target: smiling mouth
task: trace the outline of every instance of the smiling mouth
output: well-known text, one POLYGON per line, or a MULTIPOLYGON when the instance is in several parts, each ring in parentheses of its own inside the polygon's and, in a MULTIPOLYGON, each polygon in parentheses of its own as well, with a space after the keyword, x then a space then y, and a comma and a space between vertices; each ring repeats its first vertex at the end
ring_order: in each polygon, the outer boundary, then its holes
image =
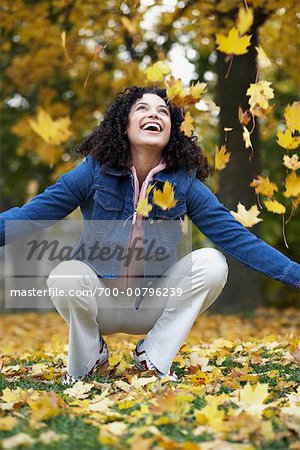
POLYGON ((160 124, 153 122, 149 122, 145 124, 140 128, 144 131, 148 131, 152 133, 160 133, 162 130, 162 128, 160 124))

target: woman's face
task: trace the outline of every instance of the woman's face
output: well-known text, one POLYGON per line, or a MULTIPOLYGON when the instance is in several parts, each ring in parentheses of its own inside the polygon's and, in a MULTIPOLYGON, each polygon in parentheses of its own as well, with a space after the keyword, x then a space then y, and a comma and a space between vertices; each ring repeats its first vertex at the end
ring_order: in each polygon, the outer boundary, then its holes
POLYGON ((127 134, 131 149, 137 149, 140 147, 154 147, 159 150, 162 151, 167 144, 170 138, 171 128, 171 118, 169 109, 164 100, 158 95, 148 93, 150 94, 144 94, 142 98, 138 99, 131 108, 128 119, 127 134))

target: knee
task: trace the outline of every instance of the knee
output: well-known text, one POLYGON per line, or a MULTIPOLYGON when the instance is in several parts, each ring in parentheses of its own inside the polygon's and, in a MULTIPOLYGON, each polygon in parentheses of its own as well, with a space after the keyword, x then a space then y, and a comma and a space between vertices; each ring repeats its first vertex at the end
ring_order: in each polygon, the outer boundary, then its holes
POLYGON ((221 286, 223 288, 227 282, 228 272, 228 265, 225 257, 219 250, 212 248, 206 248, 204 249, 200 249, 195 251, 195 263, 197 268, 202 271, 205 279, 205 284, 211 287, 221 286))
POLYGON ((86 264, 76 260, 70 260, 68 261, 64 261, 57 265, 50 273, 47 279, 46 283, 49 288, 55 288, 58 292, 58 289, 61 293, 63 290, 66 296, 70 290, 79 289, 83 287, 90 287, 90 280, 94 277, 96 277, 95 273, 86 264))

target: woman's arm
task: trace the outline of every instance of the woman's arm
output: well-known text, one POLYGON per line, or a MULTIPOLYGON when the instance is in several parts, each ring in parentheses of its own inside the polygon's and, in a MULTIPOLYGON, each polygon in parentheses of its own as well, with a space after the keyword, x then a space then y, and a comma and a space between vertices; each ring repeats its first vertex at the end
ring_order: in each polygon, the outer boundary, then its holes
POLYGON ((55 221, 62 219, 69 214, 85 201, 93 184, 95 160, 89 154, 86 160, 70 171, 61 176, 55 184, 50 186, 42 193, 34 197, 27 203, 21 207, 14 207, 0 214, 0 247, 19 238, 45 227, 53 225, 55 221), (22 221, 18 227, 18 221, 22 221))
POLYGON ((260 272, 272 278, 283 282, 297 289, 300 289, 300 264, 291 260, 280 252, 257 237, 237 221, 223 204, 219 202, 216 196, 198 179, 194 179, 187 193, 187 209, 188 215, 198 228, 202 232, 214 243, 229 254, 248 267, 252 269, 260 272))

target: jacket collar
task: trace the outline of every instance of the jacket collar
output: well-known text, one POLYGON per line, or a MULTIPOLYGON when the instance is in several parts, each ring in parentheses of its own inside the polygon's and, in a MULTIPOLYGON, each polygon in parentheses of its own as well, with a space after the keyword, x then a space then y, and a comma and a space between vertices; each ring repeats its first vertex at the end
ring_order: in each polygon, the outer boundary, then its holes
MULTIPOLYGON (((177 183, 176 182, 176 178, 174 170, 171 170, 163 169, 157 173, 153 176, 153 180, 157 180, 162 182, 169 181, 174 187, 177 183)), ((110 167, 107 171, 107 174, 109 174, 117 176, 124 176, 130 174, 131 174, 131 170, 129 168, 119 169, 118 169, 114 167, 110 167)))

